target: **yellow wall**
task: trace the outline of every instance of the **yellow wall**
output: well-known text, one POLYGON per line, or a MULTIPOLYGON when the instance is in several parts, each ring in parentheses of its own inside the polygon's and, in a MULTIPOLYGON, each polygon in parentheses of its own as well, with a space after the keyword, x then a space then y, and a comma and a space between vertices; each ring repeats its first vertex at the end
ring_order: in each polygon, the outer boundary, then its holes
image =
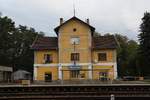
POLYGON ((64 66, 62 68, 63 72, 62 70, 63 77, 62 75, 63 78, 61 79, 65 80, 69 80, 70 78, 70 73, 68 67, 64 66))
MULTIPOLYGON (((35 56, 34 54, 35 60, 35 62, 33 63, 38 64, 43 64, 44 56, 44 54, 52 54, 53 58, 53 60, 52 64, 55 63, 55 64, 58 63, 58 51, 35 51, 35 56)), ((98 62, 98 53, 103 53, 103 52, 107 54, 107 61, 99 61, 102 62, 116 62, 116 50, 95 50, 97 51, 93 51, 92 54, 92 61, 94 61, 96 59, 98 62)), ((88 50, 78 50, 78 49, 77 47, 77 52, 80 52, 80 61, 77 63, 88 63, 90 62, 89 59, 91 55, 90 54, 88 50)), ((62 60, 60 61, 64 61, 61 63, 71 63, 70 59, 71 55, 71 53, 74 51, 70 49, 71 50, 65 50, 61 51, 61 56, 62 60)))
POLYGON ((88 66, 82 66, 81 70, 83 70, 79 73, 81 74, 85 74, 85 78, 83 79, 88 79, 89 77, 89 71, 87 70, 88 68, 88 66))
POLYGON ((54 66, 55 67, 43 67, 41 66, 37 68, 37 77, 38 75, 37 80, 39 80, 44 81, 45 79, 45 73, 47 73, 51 72, 52 74, 52 80, 57 80, 58 78, 58 67, 54 66))
POLYGON ((60 40, 59 44, 60 48, 59 46, 60 56, 60 62, 63 63, 71 63, 70 58, 71 53, 75 52, 74 51, 74 45, 71 44, 71 37, 79 37, 80 39, 80 43, 75 46, 76 50, 75 51, 79 53, 80 53, 80 59, 79 63, 85 63, 90 61, 90 57, 92 56, 86 55, 91 53, 90 49, 91 43, 91 33, 90 28, 86 25, 76 20, 73 20, 69 22, 62 26, 59 31, 59 42, 60 40), (73 32, 74 27, 75 28, 77 29, 76 32, 73 32))
POLYGON ((105 63, 106 62, 116 62, 116 50, 111 49, 113 50, 109 49, 111 50, 96 50, 92 52, 92 57, 93 63, 95 59, 96 60, 99 62, 105 63), (106 53, 107 57, 107 61, 99 61, 98 60, 98 53, 106 53))
POLYGON ((58 51, 52 50, 47 51, 49 50, 43 50, 45 51, 35 51, 34 54, 34 63, 37 64, 44 64, 44 54, 52 54, 53 62, 50 64, 57 63, 58 63, 58 51))
POLYGON ((107 72, 108 73, 108 77, 109 79, 113 79, 113 66, 93 66, 93 79, 96 79, 94 80, 99 79, 99 73, 102 72, 107 72))

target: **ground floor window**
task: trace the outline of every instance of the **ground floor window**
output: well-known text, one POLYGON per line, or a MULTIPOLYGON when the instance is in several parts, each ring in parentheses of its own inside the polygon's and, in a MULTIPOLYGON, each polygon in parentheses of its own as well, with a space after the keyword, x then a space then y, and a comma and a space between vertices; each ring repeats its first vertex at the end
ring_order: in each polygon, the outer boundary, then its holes
POLYGON ((70 73, 70 77, 73 78, 78 78, 80 74, 80 71, 78 70, 71 70, 70 73))

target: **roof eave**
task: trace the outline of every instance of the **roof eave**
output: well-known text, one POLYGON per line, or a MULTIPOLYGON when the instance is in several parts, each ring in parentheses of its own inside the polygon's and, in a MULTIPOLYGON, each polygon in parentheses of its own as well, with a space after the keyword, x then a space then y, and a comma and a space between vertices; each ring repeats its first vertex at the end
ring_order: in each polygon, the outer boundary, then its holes
POLYGON ((47 48, 43 49, 39 49, 35 48, 31 50, 37 51, 46 50, 58 50, 58 48, 46 49, 47 48))

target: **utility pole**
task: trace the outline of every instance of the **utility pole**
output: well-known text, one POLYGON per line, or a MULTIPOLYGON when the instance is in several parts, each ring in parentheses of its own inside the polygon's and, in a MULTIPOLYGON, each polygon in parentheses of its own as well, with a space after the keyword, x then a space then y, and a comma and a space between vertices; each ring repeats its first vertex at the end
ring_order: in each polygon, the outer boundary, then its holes
MULTIPOLYGON (((76 60, 74 55, 74 68, 76 65, 76 60)), ((74 54, 76 52, 75 47, 75 40, 73 44, 74 46, 74 54)))

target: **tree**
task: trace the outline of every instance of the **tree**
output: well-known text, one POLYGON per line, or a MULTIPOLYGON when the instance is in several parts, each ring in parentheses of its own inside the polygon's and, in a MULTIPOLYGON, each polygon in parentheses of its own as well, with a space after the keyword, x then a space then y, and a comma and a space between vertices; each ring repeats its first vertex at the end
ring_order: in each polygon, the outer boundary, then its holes
POLYGON ((136 76, 139 75, 139 68, 137 64, 137 59, 138 61, 137 57, 138 59, 137 49, 138 51, 138 46, 137 42, 133 40, 129 40, 127 43, 127 51, 128 55, 127 58, 128 56, 127 63, 128 61, 127 65, 127 69, 129 73, 129 75, 135 76, 136 74, 136 76))
POLYGON ((22 69, 30 71, 32 71, 33 65, 34 61, 33 63, 34 58, 33 60, 34 56, 32 55, 34 54, 30 47, 31 47, 32 44, 34 40, 37 35, 42 36, 44 35, 42 35, 37 32, 36 32, 34 28, 29 28, 26 26, 19 25, 19 27, 17 27, 15 32, 12 36, 13 40, 14 40, 13 45, 13 51, 14 49, 13 54, 14 52, 13 57, 12 63, 15 69, 22 69))
POLYGON ((93 35, 95 37, 101 36, 101 34, 97 32, 94 32, 93 35))
POLYGON ((150 75, 150 13, 146 12, 145 11, 144 16, 142 19, 142 22, 140 26, 140 30, 139 39, 140 45, 139 52, 141 59, 140 57, 141 61, 141 65, 142 69, 144 75, 150 75))
POLYGON ((126 47, 127 49, 127 44, 128 38, 125 36, 123 36, 119 34, 115 34, 115 36, 119 44, 119 47, 117 49, 117 57, 118 71, 118 75, 120 76, 124 76, 127 72, 126 73, 127 66, 127 62, 128 58, 127 60, 128 53, 126 47))
POLYGON ((0 42, 1 40, 0 47, 0 65, 11 66, 15 69, 13 70, 22 69, 27 70, 31 72, 32 72, 33 64, 33 56, 34 52, 30 49, 30 47, 32 44, 34 40, 37 35, 42 36, 43 36, 44 33, 42 32, 36 32, 34 28, 30 28, 26 26, 19 25, 18 27, 15 27, 15 23, 9 18, 7 16, 3 17, 0 16, 0 42))
POLYGON ((117 56, 118 72, 119 76, 131 75, 133 76, 138 75, 139 71, 138 73, 137 58, 137 50, 138 46, 137 42, 133 40, 129 40, 128 37, 124 36, 120 34, 115 34, 115 36, 119 44, 119 47, 117 49, 117 56))
POLYGON ((11 47, 10 49, 12 41, 11 34, 14 32, 15 28, 15 23, 9 18, 5 16, 6 17, 1 17, 0 15, 0 42, 1 40, 0 47, 0 64, 3 65, 9 65, 7 66, 11 65, 11 55, 10 57, 11 53, 11 47))

